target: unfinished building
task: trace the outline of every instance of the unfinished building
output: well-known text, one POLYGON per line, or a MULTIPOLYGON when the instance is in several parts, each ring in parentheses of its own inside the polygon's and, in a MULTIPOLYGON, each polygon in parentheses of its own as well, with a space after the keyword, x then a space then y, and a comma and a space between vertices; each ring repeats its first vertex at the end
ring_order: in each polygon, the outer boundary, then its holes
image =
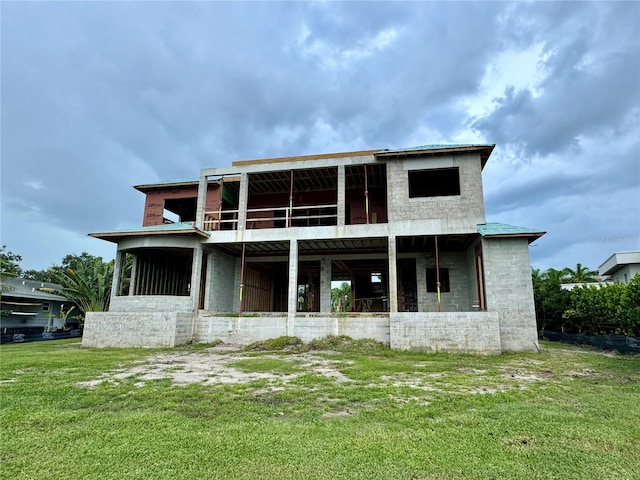
POLYGON ((528 245, 545 232, 486 221, 481 174, 494 145, 433 145, 397 150, 377 150, 234 162, 230 167, 202 169, 199 179, 134 187, 146 196, 142 228, 89 234, 118 244, 110 311, 86 315, 83 346, 172 346, 189 342, 222 341, 239 344, 286 335, 308 340, 332 334, 381 340, 393 348, 492 354, 509 351, 536 351, 537 341, 528 245), (348 305, 332 305, 332 286, 349 285, 348 305))

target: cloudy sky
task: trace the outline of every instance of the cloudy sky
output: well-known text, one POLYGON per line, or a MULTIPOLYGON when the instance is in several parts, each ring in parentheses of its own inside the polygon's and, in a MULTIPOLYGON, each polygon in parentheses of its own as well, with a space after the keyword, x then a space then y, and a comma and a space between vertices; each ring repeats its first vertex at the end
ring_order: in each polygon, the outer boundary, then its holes
POLYGON ((381 148, 397 148, 436 143, 493 143, 498 144, 484 171, 487 220, 537 228, 549 233, 531 246, 532 265, 538 268, 573 266, 578 262, 595 269, 613 252, 640 249, 640 2, 499 3, 495 2, 288 2, 284 3, 176 2, 1 2, 1 243, 23 257, 23 269, 44 269, 71 253, 87 252, 111 259, 115 253, 114 244, 87 237, 87 233, 141 226, 144 197, 131 185, 197 177, 200 168, 229 165, 232 160, 381 148))

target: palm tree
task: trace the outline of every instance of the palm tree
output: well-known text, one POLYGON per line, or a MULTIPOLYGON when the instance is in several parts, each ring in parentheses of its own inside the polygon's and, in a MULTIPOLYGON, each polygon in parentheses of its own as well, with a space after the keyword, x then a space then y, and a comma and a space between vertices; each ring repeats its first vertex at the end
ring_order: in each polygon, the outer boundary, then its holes
POLYGON ((577 263, 575 271, 570 268, 564 268, 568 276, 570 281, 574 283, 587 283, 596 281, 595 275, 597 275, 597 272, 591 270, 587 267, 583 267, 581 263, 577 263))
POLYGON ((552 268, 548 268, 544 274, 544 278, 551 283, 560 285, 563 281, 568 280, 568 275, 569 273, 567 268, 559 270, 552 268))
POLYGON ((64 296, 77 305, 79 310, 84 314, 88 312, 106 311, 109 305, 114 266, 114 261, 104 263, 101 257, 95 257, 79 265, 76 270, 69 268, 53 272, 56 281, 63 286, 62 290, 42 288, 43 291, 64 296))
POLYGON ((351 309, 351 285, 347 282, 343 282, 339 288, 333 288, 331 291, 331 299, 332 311, 341 312, 349 312, 351 309))

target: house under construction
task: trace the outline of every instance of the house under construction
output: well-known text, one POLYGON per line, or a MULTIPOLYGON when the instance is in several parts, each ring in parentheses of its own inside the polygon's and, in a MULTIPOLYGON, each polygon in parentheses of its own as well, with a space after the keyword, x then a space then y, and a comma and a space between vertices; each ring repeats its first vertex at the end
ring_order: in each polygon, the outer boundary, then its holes
POLYGON ((537 339, 528 246, 545 232, 486 221, 481 173, 495 145, 432 145, 396 150, 376 150, 233 162, 230 167, 202 169, 199 179, 136 186, 146 197, 142 228, 90 234, 118 244, 110 311, 87 314, 83 339, 85 346, 172 346, 189 342, 208 342, 216 339, 239 344, 286 335, 308 340, 334 334, 376 339, 399 349, 488 353, 536 350, 537 339), (350 284, 349 304, 336 311, 331 299, 332 285, 350 284))

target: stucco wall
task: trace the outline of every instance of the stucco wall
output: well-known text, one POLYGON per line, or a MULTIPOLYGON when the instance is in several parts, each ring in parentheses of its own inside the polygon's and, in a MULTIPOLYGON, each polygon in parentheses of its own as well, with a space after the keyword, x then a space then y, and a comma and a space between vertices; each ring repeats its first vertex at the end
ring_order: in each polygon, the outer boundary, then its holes
POLYGON ((625 283, 623 284, 628 284, 635 275, 640 274, 640 264, 630 264, 632 265, 627 265, 623 267, 612 275, 611 278, 614 282, 625 283))

